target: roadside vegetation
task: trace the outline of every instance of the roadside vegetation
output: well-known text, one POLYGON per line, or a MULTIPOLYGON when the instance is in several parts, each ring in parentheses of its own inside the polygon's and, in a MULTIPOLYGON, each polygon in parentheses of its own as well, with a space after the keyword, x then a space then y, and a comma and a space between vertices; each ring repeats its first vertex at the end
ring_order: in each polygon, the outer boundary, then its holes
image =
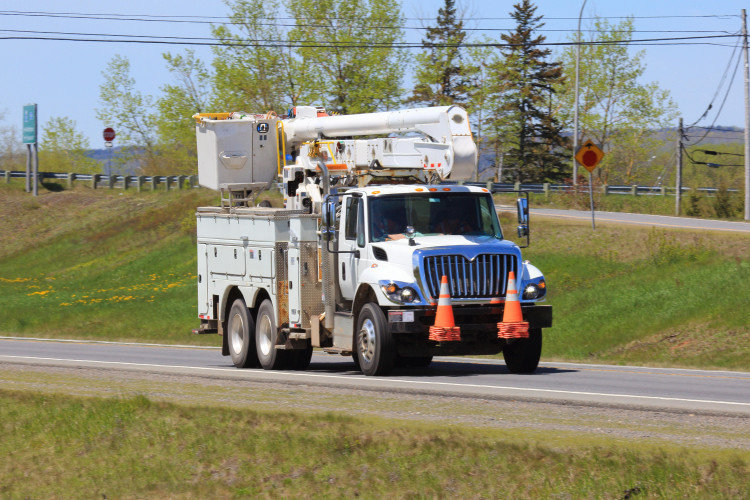
MULTIPOLYGON (((0 232, 4 237, 0 252, 0 307, 5 312, 0 333, 13 336, 119 340, 219 346, 219 339, 213 335, 195 336, 189 333, 197 324, 195 232, 194 207, 218 203, 217 194, 206 190, 142 193, 95 190, 82 186, 69 190, 43 190, 36 200, 23 192, 20 181, 0 186, 0 232)), ((554 306, 554 327, 546 331, 543 360, 585 361, 746 370, 750 352, 750 335, 745 302, 750 295, 750 258, 747 235, 698 232, 599 223, 594 232, 588 222, 535 218, 532 222, 532 245, 524 254, 546 274, 550 290, 548 302, 554 306)), ((514 219, 503 215, 507 236, 514 232, 514 219)), ((267 199, 278 206, 281 197, 272 192, 267 199)))
POLYGON ((747 451, 698 448, 657 443, 518 429, 477 429, 316 412, 268 411, 220 406, 194 406, 155 401, 143 396, 102 399, 0 390, 0 453, 12 459, 0 461, 0 495, 6 498, 105 498, 158 497, 181 498, 291 498, 315 496, 325 498, 421 498, 425 497, 488 498, 741 498, 747 492, 750 461, 747 451))

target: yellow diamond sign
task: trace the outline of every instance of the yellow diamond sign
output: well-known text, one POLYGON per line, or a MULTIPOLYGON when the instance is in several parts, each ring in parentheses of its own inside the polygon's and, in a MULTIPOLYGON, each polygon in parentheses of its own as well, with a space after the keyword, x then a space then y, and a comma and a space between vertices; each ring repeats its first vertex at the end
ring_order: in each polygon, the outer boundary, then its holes
POLYGON ((583 145, 579 147, 575 155, 576 161, 583 166, 590 172, 594 170, 603 158, 604 154, 600 148, 590 140, 587 140, 583 145))

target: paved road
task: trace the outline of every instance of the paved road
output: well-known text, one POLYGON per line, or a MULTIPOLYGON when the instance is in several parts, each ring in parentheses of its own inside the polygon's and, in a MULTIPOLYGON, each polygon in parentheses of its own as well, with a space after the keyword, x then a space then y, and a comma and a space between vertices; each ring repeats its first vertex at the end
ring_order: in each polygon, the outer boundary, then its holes
POLYGON ((427 369, 399 369, 390 377, 364 377, 355 368, 350 358, 316 353, 307 372, 294 372, 235 369, 227 357, 222 357, 218 349, 183 346, 53 341, 0 338, 0 362, 61 366, 74 366, 215 377, 296 384, 309 384, 386 391, 456 395, 481 398, 508 398, 574 402, 592 405, 602 404, 629 407, 750 414, 750 373, 558 363, 542 363, 535 375, 511 375, 501 361, 463 358, 439 358, 427 369))
MULTIPOLYGON (((595 223, 614 223, 685 229, 728 232, 750 234, 750 222, 736 222, 680 217, 595 211, 595 223)), ((537 208, 531 208, 531 216, 547 217, 586 221, 591 223, 591 211, 564 210, 537 208)), ((499 210, 515 212, 515 208, 508 206, 499 206, 499 210)))

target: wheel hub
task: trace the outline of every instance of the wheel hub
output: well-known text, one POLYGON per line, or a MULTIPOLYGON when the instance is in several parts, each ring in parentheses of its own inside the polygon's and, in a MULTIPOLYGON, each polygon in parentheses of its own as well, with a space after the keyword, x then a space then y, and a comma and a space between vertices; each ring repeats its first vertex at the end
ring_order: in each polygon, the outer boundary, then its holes
POLYGON ((362 324, 359 334, 359 350, 364 360, 368 363, 372 362, 375 354, 376 346, 375 328, 373 322, 368 318, 362 324))
POLYGON ((259 336, 260 345, 259 345, 261 352, 264 356, 268 356, 273 348, 273 334, 271 326, 271 322, 267 315, 262 315, 260 323, 260 338, 259 336))
POLYGON ((242 316, 239 314, 235 314, 232 319, 231 324, 230 336, 232 348, 234 352, 238 354, 242 351, 244 343, 244 324, 242 316))

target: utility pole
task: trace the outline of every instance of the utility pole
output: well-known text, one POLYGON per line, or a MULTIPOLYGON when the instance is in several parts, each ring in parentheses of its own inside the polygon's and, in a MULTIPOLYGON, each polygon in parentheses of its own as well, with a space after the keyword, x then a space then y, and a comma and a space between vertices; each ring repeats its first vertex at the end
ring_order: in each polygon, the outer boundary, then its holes
POLYGON ((742 8, 742 31, 744 59, 744 76, 745 118, 744 141, 744 157, 745 179, 744 221, 750 220, 750 73, 748 57, 748 42, 747 19, 746 10, 742 8))
POLYGON ((682 179, 683 157, 683 139, 684 135, 683 124, 683 119, 682 116, 679 120, 677 150, 677 161, 676 184, 676 194, 675 215, 679 216, 681 212, 681 201, 682 179))
POLYGON ((581 7, 579 15, 577 32, 576 37, 576 56, 575 91, 574 114, 573 152, 573 185, 577 187, 577 176, 578 172, 577 163, 575 159, 575 155, 578 149, 579 122, 579 89, 580 67, 580 54, 581 32, 581 20, 583 11, 587 0, 584 0, 581 7))

